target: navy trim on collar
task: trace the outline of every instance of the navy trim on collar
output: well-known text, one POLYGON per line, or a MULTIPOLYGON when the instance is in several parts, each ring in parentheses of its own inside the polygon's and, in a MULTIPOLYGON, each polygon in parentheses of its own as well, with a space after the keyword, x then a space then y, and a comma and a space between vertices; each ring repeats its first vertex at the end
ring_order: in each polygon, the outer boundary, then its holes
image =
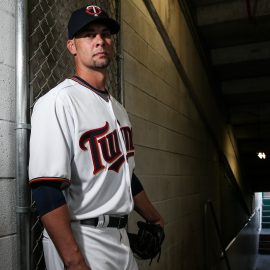
POLYGON ((108 102, 110 97, 110 95, 107 89, 104 90, 106 91, 103 91, 99 89, 96 88, 78 76, 76 75, 74 75, 71 79, 82 85, 91 90, 97 94, 106 101, 108 102))

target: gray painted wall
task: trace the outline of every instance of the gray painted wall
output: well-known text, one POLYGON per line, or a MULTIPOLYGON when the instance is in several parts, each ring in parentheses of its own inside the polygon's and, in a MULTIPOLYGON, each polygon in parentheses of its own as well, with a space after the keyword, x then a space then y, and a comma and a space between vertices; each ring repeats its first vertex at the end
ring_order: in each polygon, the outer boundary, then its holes
POLYGON ((0 270, 16 270, 16 225, 15 202, 16 183, 15 178, 15 0, 1 0, 0 3, 0 85, 0 169, 0 251, 0 270))

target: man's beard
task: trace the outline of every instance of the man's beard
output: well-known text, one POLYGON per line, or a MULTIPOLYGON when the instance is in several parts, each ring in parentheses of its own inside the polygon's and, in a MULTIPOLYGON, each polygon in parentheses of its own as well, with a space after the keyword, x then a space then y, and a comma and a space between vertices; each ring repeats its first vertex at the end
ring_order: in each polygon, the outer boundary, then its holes
POLYGON ((100 61, 94 61, 93 66, 94 68, 99 69, 106 69, 109 65, 111 61, 112 60, 108 59, 107 60, 99 62, 100 61))

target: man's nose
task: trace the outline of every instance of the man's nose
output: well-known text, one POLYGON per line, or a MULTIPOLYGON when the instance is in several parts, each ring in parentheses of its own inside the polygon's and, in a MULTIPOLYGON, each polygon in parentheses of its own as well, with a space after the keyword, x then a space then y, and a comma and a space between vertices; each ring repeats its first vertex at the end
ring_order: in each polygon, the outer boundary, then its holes
POLYGON ((97 43, 95 44, 100 45, 104 45, 105 44, 104 39, 102 35, 103 34, 97 34, 96 37, 96 41, 97 43))

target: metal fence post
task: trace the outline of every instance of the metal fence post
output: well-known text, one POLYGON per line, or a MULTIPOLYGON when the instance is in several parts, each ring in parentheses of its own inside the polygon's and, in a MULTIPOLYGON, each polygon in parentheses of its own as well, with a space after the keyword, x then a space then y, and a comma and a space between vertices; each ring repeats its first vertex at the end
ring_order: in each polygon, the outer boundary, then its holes
POLYGON ((28 107, 29 99, 29 83, 28 60, 28 23, 27 19, 28 11, 28 0, 17 0, 16 3, 16 193, 16 206, 17 228, 17 269, 22 270, 30 270, 30 194, 28 184, 28 175, 27 171, 28 155, 28 143, 29 123, 28 125, 29 115, 28 107))

